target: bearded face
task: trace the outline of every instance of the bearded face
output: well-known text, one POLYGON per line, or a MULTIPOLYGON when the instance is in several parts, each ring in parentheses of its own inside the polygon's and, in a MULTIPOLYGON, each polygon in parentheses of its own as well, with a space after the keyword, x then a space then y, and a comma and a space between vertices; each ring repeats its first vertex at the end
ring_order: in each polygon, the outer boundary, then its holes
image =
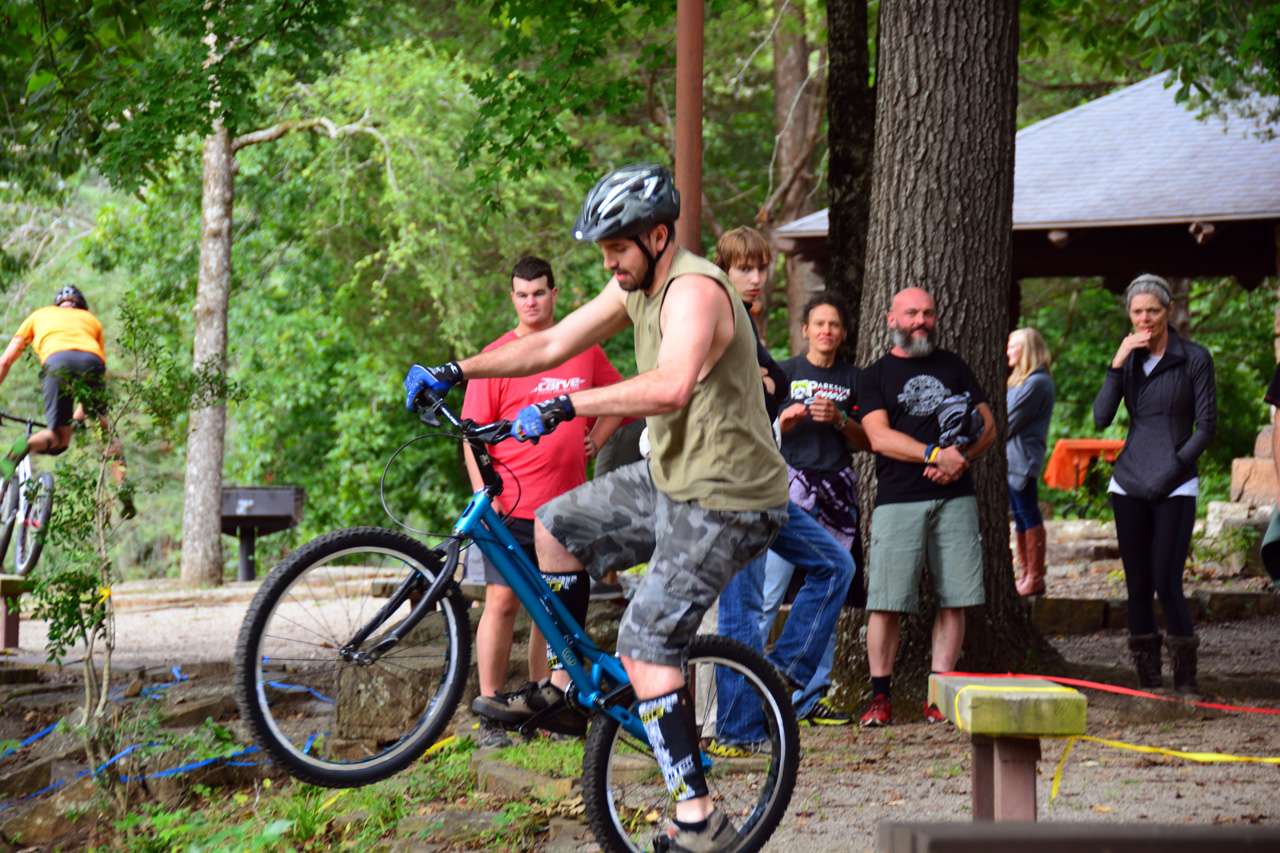
POLYGON ((936 346, 935 329, 931 326, 922 326, 909 330, 894 328, 892 333, 895 346, 903 351, 909 358, 920 358, 929 356, 934 350, 936 346))

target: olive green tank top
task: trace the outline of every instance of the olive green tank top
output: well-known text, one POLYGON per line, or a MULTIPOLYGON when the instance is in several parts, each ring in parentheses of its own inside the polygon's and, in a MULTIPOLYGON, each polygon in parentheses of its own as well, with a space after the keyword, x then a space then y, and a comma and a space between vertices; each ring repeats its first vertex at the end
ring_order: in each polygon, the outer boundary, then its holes
POLYGON ((753 322, 723 271, 707 260, 683 249, 677 249, 667 279, 650 296, 639 290, 628 294, 626 308, 634 325, 637 369, 642 372, 656 368, 661 340, 660 313, 666 294, 680 276, 698 273, 716 281, 725 289, 734 313, 734 338, 706 377, 696 383, 688 405, 673 413, 646 417, 651 447, 650 466, 655 485, 674 501, 695 501, 712 510, 745 511, 777 507, 788 502, 787 470, 775 443, 765 407, 753 322))

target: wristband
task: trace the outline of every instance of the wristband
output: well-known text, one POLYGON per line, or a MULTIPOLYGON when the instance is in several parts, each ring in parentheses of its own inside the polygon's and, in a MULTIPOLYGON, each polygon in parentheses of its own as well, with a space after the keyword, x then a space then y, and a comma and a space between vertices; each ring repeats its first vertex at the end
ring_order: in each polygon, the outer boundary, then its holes
POLYGON ((926 447, 924 456, 925 464, 928 465, 934 465, 941 449, 937 444, 931 444, 926 447))
POLYGON ((840 423, 836 428, 839 430, 843 430, 848 421, 848 417, 847 413, 842 410, 839 410, 842 416, 842 419, 840 423))

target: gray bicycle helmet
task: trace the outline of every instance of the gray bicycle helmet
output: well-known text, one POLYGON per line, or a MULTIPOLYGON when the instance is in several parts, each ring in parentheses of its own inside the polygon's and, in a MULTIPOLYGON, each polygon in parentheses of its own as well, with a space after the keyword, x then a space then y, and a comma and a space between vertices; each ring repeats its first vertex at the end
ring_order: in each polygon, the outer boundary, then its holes
POLYGON ((72 301, 78 309, 88 310, 87 300, 81 291, 77 288, 70 285, 65 285, 57 293, 53 302, 54 306, 59 305, 66 301, 72 301))
POLYGON ((680 215, 680 196, 667 169, 656 163, 638 163, 619 168, 602 177, 587 195, 573 229, 575 239, 586 243, 618 237, 633 237, 658 223, 673 223, 680 215))

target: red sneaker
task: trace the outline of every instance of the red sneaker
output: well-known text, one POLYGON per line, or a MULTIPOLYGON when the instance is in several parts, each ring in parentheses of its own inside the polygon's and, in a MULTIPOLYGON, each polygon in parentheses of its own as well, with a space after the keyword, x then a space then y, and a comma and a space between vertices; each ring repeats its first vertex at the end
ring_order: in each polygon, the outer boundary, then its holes
POLYGON ((874 696, 868 709, 860 719, 860 725, 864 727, 872 727, 887 726, 891 724, 892 708, 890 700, 884 694, 874 696))
POLYGON ((924 708, 924 719, 926 723, 946 722, 946 718, 940 710, 926 702, 924 708))

